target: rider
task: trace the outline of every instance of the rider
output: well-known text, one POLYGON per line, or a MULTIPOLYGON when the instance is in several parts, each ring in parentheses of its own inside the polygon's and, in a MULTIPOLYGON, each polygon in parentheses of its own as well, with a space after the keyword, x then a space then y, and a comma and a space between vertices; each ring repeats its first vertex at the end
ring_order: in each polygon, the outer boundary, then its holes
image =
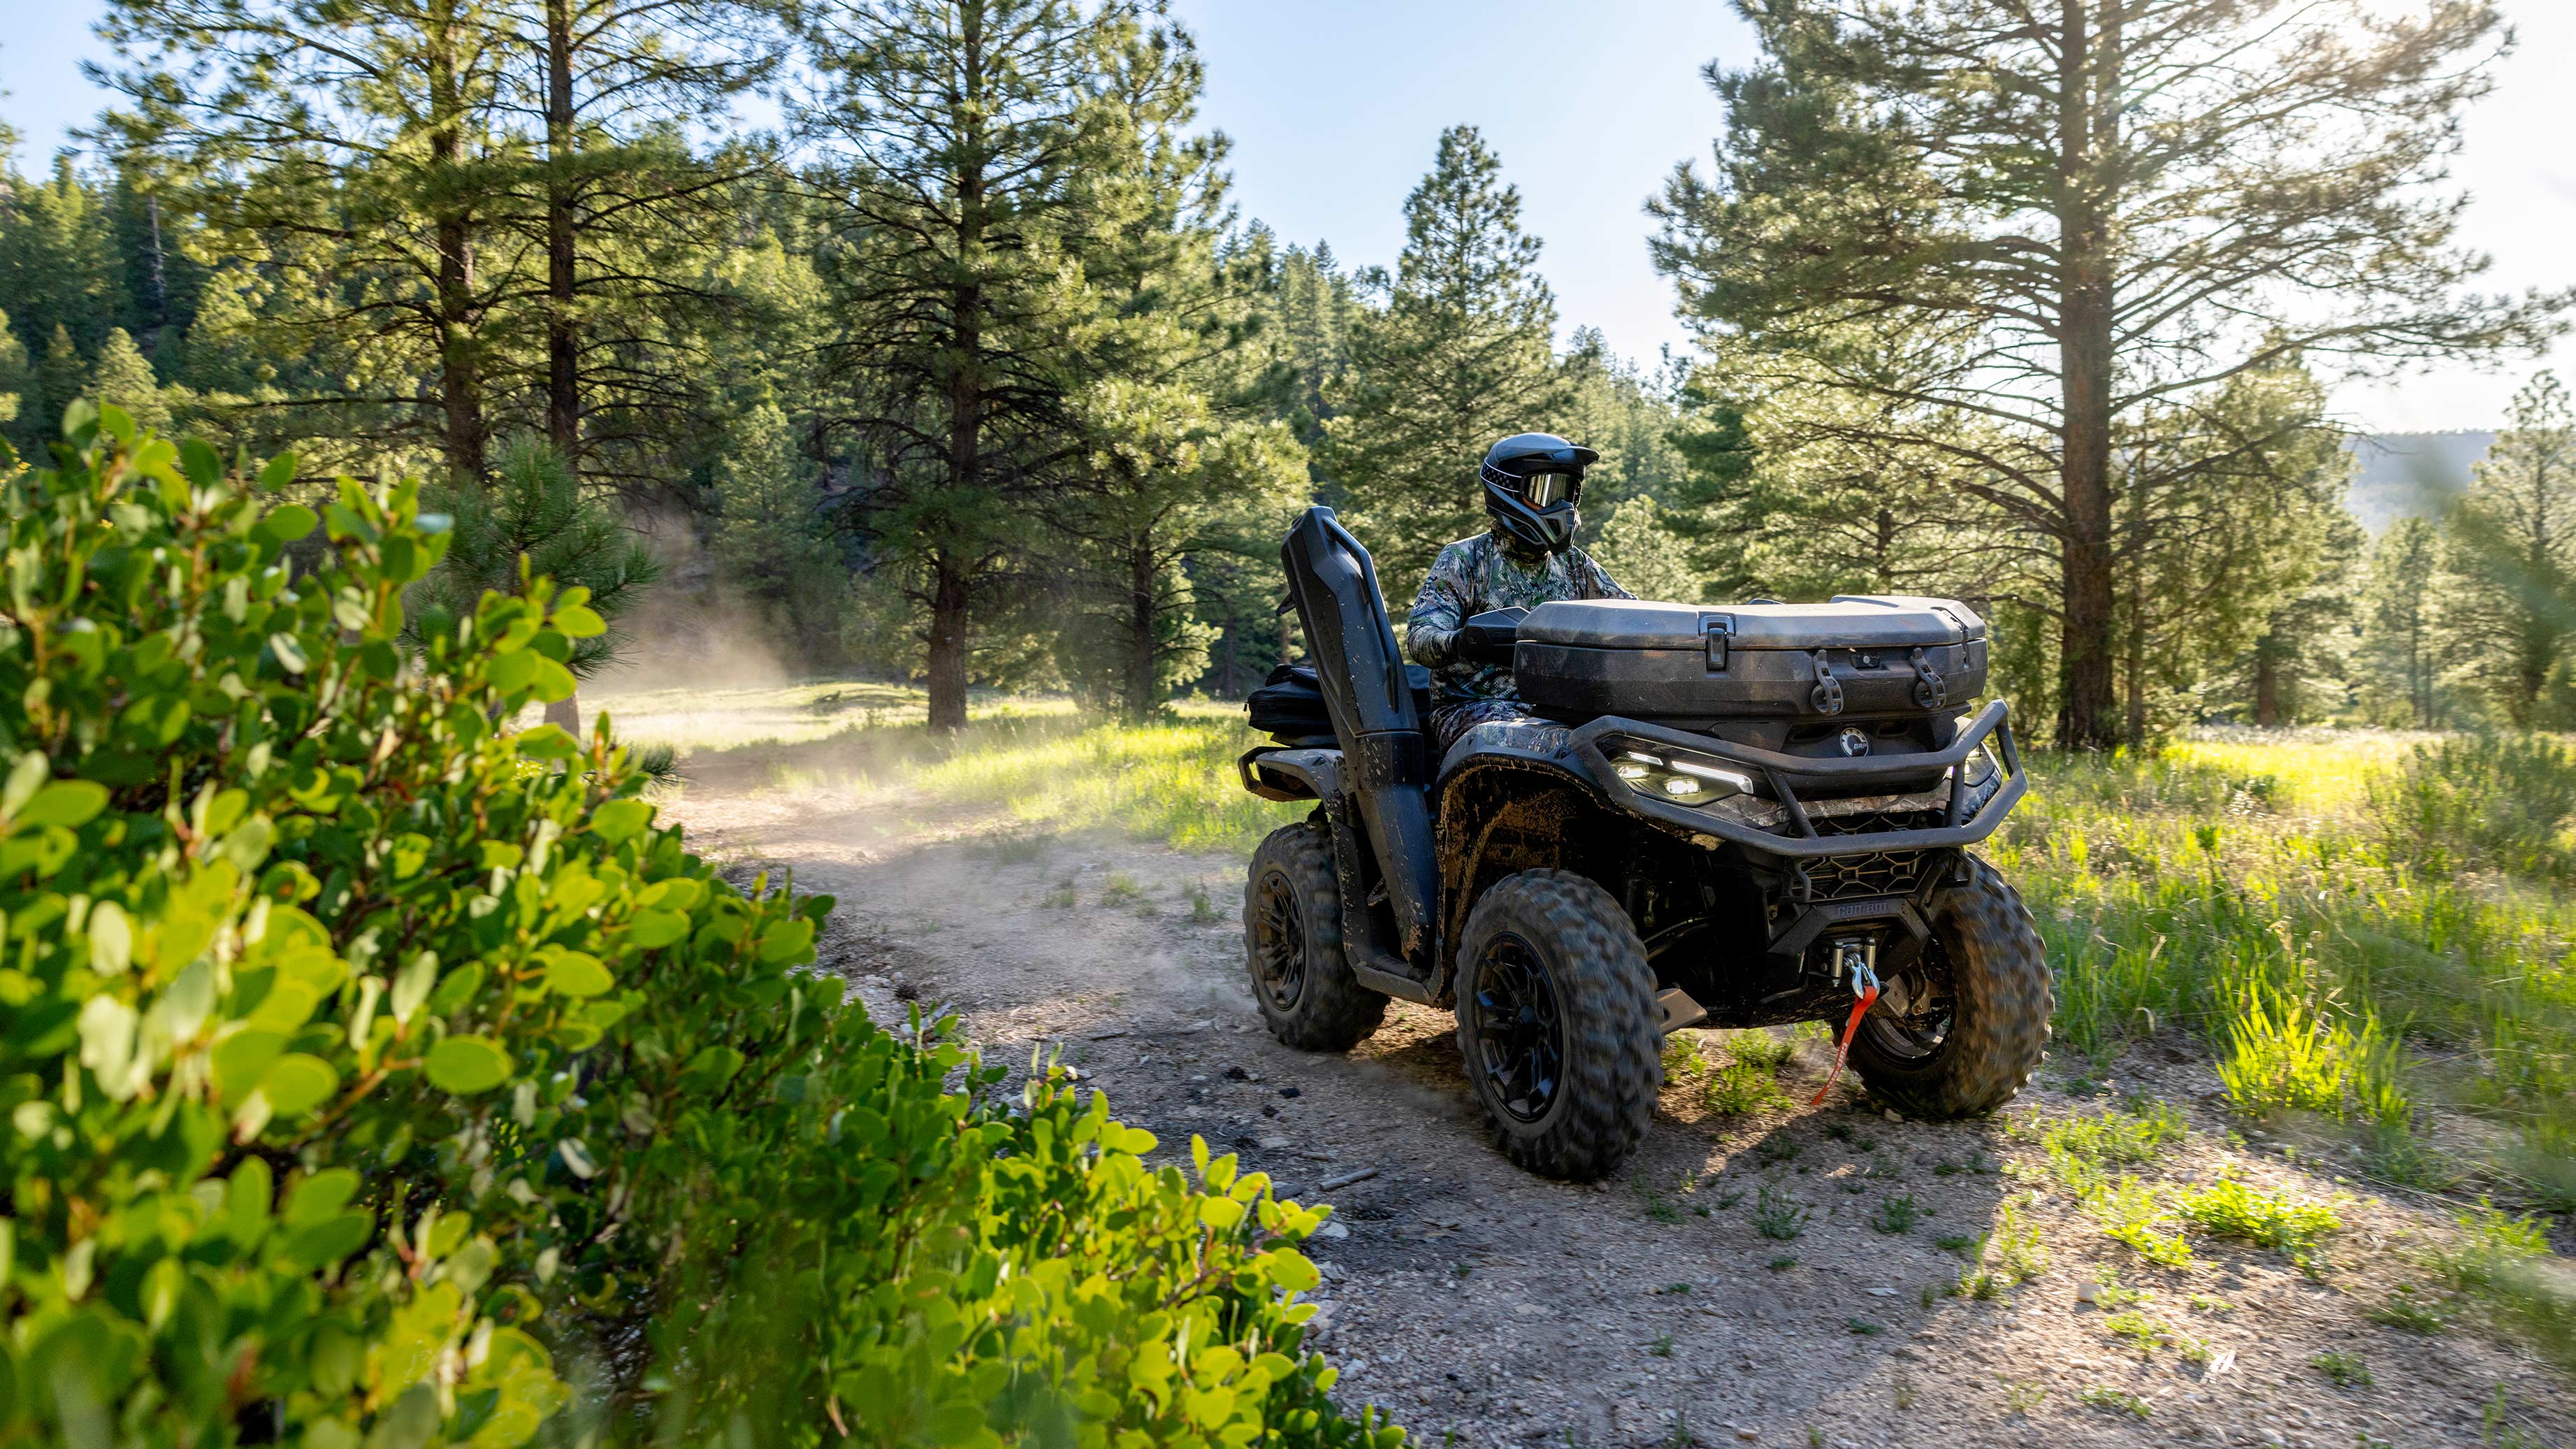
POLYGON ((1438 690, 1429 723, 1444 754, 1474 724, 1527 717, 1508 667, 1463 657, 1457 646, 1464 621, 1484 611, 1570 599, 1631 598, 1573 541, 1584 469, 1599 458, 1598 452, 1550 434, 1524 432, 1493 444, 1479 470, 1490 529, 1443 547, 1409 612, 1406 639, 1408 656, 1433 670, 1438 690))

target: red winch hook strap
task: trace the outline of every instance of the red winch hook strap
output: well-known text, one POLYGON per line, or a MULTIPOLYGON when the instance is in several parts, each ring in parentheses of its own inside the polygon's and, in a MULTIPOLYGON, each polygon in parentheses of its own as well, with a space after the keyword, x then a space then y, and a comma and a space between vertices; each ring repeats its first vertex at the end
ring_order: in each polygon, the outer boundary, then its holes
POLYGON ((1825 1083, 1810 1101, 1810 1106, 1814 1107, 1822 1104, 1844 1068, 1853 1038, 1862 1019, 1879 995, 1879 987, 1873 983, 1865 988, 1856 1002, 1840 1042, 1832 1069, 1825 1083))

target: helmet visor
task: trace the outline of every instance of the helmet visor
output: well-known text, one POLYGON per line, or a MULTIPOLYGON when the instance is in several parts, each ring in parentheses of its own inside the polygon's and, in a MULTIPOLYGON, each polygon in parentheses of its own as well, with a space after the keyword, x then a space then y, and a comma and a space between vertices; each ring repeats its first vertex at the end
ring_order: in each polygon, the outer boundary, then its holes
POLYGON ((1560 473, 1543 473, 1529 476, 1523 480, 1521 489, 1524 499, 1534 508, 1545 509, 1559 503, 1573 500, 1579 492, 1580 480, 1577 475, 1560 473))

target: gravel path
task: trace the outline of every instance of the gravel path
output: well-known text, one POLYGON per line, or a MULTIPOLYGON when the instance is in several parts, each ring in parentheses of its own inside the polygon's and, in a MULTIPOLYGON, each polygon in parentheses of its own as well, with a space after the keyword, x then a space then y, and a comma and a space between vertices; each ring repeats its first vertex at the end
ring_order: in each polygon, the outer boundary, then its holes
POLYGON ((1398 1003, 1378 1035, 1345 1058, 1295 1054, 1260 1030, 1241 963, 1241 861, 1101 838, 1022 839, 879 797, 690 791, 674 807, 697 847, 746 867, 788 866, 798 888, 840 898, 823 956, 880 1012, 902 1012, 901 999, 951 1003, 990 1059, 1024 1067, 1034 1049, 1058 1053, 1176 1155, 1196 1133, 1338 1215, 1307 1249, 1324 1268, 1322 1341, 1343 1367, 1339 1397, 1386 1406, 1421 1445, 2188 1445, 2563 1444, 2576 1441, 2576 1387, 2542 1362, 2463 1327, 2427 1338, 2373 1320, 2398 1283, 2426 1280, 2412 1256, 2442 1219, 2230 1134, 2205 1057, 2177 1039, 2133 1050, 2095 1083, 2044 1071, 2013 1113, 2096 1113, 2136 1093, 2175 1103, 2194 1127, 2189 1142, 2147 1169, 2150 1182, 2206 1182, 2221 1171, 2342 1201, 2344 1224, 2317 1279, 2269 1252, 2204 1242, 2194 1269, 2158 1271, 2100 1233, 2000 1119, 1959 1125, 1892 1121, 1849 1094, 1809 1111, 1825 1056, 1806 1042, 1781 1075, 1799 1105, 1753 1116, 1709 1117, 1687 1079, 1673 1084, 1644 1147, 1616 1182, 1577 1187, 1531 1178, 1494 1153, 1471 1115, 1447 1014, 1398 1003), (1964 1268, 1955 1244, 1987 1231, 2006 1204, 2037 1232, 2045 1270, 1990 1301, 1950 1295, 1964 1268), (2143 1348, 2117 1334, 2089 1287, 2106 1264, 2148 1298, 2129 1307, 2172 1336, 2143 1348), (2316 1361, 2335 1354, 2369 1376, 2340 1387, 2316 1361))

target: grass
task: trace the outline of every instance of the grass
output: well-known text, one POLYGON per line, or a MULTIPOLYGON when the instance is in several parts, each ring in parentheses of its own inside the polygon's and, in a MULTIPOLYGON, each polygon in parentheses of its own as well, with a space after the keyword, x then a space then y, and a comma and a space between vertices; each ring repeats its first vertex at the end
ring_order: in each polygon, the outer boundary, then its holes
POLYGON ((2164 1325, 2131 1308, 2110 1314, 2102 1321, 2105 1330, 2129 1342, 2143 1357, 2150 1356, 2157 1347, 2175 1343, 2175 1335, 2164 1325))
POLYGON ((1705 1070, 1701 1091, 1703 1103, 1712 1114, 1720 1116, 1747 1115, 1790 1104, 1790 1097, 1778 1084, 1776 1070, 1792 1056, 1795 1046, 1762 1029, 1709 1033, 1701 1040, 1722 1052, 1726 1060, 1710 1068, 1698 1044, 1692 1048, 1691 1063, 1705 1070))
POLYGON ((2093 1386, 2082 1390, 2078 1396, 2080 1402, 2116 1414, 2120 1414, 2143 1420, 2151 1417, 2152 1407, 2146 1400, 2135 1394, 2102 1386, 2093 1386))
POLYGON ((1871 1226, 1881 1233, 1894 1235, 1908 1232, 1925 1215, 1925 1211, 1910 1194, 1883 1199, 1878 1210, 1870 1220, 1871 1226))
POLYGON ((2369 1369, 2358 1356, 2338 1350, 2331 1350, 2311 1356, 2309 1362, 2337 1386, 2345 1388, 2372 1386, 2375 1381, 2369 1369))
POLYGON ((2550 1250, 2547 1231, 2539 1216, 2515 1216, 2486 1204, 2460 1217, 2452 1240, 2434 1253, 2434 1263, 2454 1289, 2479 1301, 2498 1326, 2519 1332, 2564 1367, 2576 1369, 2576 1278, 2550 1250))
POLYGON ((2371 1311, 2370 1317, 2376 1322, 2426 1336, 2438 1335, 2447 1325, 2448 1315, 2440 1304, 2419 1293, 2414 1284, 2398 1286, 2388 1299, 2371 1311))
POLYGON ((2374 1173, 2422 1187, 2463 1171, 2534 1206, 2576 1205, 2576 978, 2565 959, 2576 938, 2576 840, 2562 829, 2576 780, 2562 748, 2548 742, 2486 743, 2364 733, 2265 739, 2248 734, 2183 741, 2158 758, 2038 759, 2035 791, 1987 852, 2029 900, 2060 971, 2057 1040, 2098 1061, 2141 1034, 2181 1027, 2209 1042, 2233 1105, 2253 1117, 2296 1115, 2344 1124, 2368 1145, 2374 1173), (2458 1148, 2424 1146, 2434 1109, 2488 1117, 2507 1146, 2464 1161, 2458 1148))
POLYGON ((2329 1204, 2287 1193, 2269 1192, 2228 1177, 2206 1188, 2178 1196, 2174 1208, 2201 1231, 2213 1237, 2238 1240, 2277 1251, 2304 1268, 2314 1268, 2317 1249, 2325 1237, 2341 1229, 2340 1217, 2329 1204))
POLYGON ((1763 1237, 1783 1241, 1793 1240, 1801 1236, 1812 1213, 1811 1209, 1767 1184, 1759 1189, 1754 1217, 1755 1228, 1763 1237))

